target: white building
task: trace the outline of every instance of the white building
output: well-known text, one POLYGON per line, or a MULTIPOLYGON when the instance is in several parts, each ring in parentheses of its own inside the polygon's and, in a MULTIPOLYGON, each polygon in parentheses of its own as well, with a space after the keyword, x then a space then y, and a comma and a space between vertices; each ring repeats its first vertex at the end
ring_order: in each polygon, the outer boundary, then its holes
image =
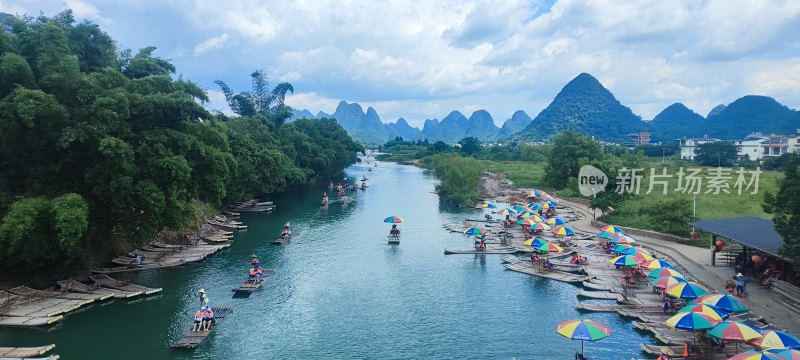
POLYGON ((746 138, 741 140, 732 140, 733 144, 737 146, 737 154, 739 160, 745 160, 758 161, 763 158, 763 151, 762 142, 769 138, 765 136, 755 135, 751 135, 746 138))
MULTIPOLYGON (((744 139, 729 141, 737 147, 738 160, 762 161, 769 158, 778 157, 787 153, 800 153, 800 135, 776 135, 764 136, 759 133, 755 133, 748 136, 744 139)), ((689 138, 680 140, 681 156, 682 159, 693 161, 696 157, 696 147, 701 144, 714 142, 723 140, 711 138, 689 138)))
POLYGON ((703 138, 692 138, 680 139, 679 143, 681 151, 681 159, 687 160, 694 161, 696 157, 696 147, 702 144, 716 142, 722 140, 718 139, 705 137, 703 138))

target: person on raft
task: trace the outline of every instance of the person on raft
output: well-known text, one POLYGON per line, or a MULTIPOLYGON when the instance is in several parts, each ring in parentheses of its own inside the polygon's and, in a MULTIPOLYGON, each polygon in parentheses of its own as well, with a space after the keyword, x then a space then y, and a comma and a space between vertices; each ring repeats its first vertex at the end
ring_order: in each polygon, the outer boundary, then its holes
POLYGON ((200 305, 201 307, 205 306, 208 306, 209 302, 209 299, 206 294, 204 288, 201 288, 198 293, 198 294, 200 301, 201 304, 200 305))
POLYGON ((284 228, 281 233, 281 238, 287 238, 291 237, 292 233, 290 229, 290 224, 288 221, 284 226, 284 228))
POLYGON ((361 189, 366 189, 367 186, 366 185, 365 180, 362 180, 361 185, 361 189))
POLYGON ((261 279, 263 272, 261 268, 256 269, 256 268, 251 266, 249 270, 249 277, 253 282, 255 284, 261 281, 261 279))
POLYGON ((208 306, 204 312, 203 322, 202 323, 203 327, 203 331, 208 331, 212 328, 210 327, 215 324, 215 319, 214 314, 211 308, 209 307, 208 306))
POLYGON ((326 192, 323 192, 322 203, 322 205, 327 205, 329 200, 328 201, 328 196, 326 192))
POLYGON ((192 331, 200 331, 203 327, 203 321, 205 316, 205 312, 204 309, 206 308, 202 308, 198 310, 194 316, 194 321, 192 329, 192 331))
POLYGON ((253 268, 257 270, 258 269, 260 268, 260 262, 256 255, 254 253, 252 256, 251 254, 251 259, 250 263, 253 268))
POLYGON ((391 229, 390 232, 389 236, 393 238, 399 238, 400 236, 400 231, 396 224, 393 224, 391 229))

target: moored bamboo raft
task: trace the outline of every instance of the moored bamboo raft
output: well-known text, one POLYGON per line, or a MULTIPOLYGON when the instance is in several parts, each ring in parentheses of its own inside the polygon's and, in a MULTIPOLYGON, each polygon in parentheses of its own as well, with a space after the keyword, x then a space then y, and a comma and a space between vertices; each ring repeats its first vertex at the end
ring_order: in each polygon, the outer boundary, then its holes
POLYGON ((101 288, 98 286, 91 286, 72 279, 59 281, 57 282, 61 287, 61 291, 89 294, 96 294, 104 296, 109 296, 118 299, 126 299, 143 294, 139 291, 133 292, 129 292, 115 289, 101 288))
POLYGON ((521 261, 505 263, 502 265, 507 269, 530 275, 570 283, 580 283, 592 278, 588 275, 581 275, 564 272, 556 270, 540 269, 533 267, 530 263, 521 261))
POLYGON ((207 223, 217 228, 227 230, 243 230, 247 228, 247 226, 245 225, 240 225, 229 223, 224 223, 214 220, 208 220, 207 223))
POLYGON ((291 239, 291 236, 283 236, 271 241, 272 244, 279 245, 283 245, 291 239))
POLYGON ((121 281, 104 274, 96 274, 89 277, 98 285, 107 288, 112 289, 116 289, 131 292, 140 292, 143 294, 148 295, 156 293, 162 291, 162 288, 151 288, 126 282, 121 281))
POLYGON ((16 316, 6 316, 0 317, 0 326, 11 327, 34 327, 50 325, 63 319, 63 315, 56 315, 58 316, 42 317, 16 316))
POLYGON ((205 340, 209 336, 211 332, 215 330, 228 315, 233 312, 232 308, 228 306, 215 306, 211 308, 214 314, 216 323, 207 331, 189 331, 179 340, 171 345, 169 346, 172 348, 193 348, 197 346, 205 340))
POLYGON ((93 294, 77 293, 59 292, 47 290, 37 290, 24 286, 21 286, 10 289, 9 292, 18 295, 24 295, 35 294, 40 297, 45 298, 53 298, 69 300, 75 300, 82 301, 81 306, 87 305, 96 301, 104 300, 110 298, 112 294, 93 294))
POLYGON ((577 289, 576 294, 579 297, 583 297, 595 299, 599 299, 614 300, 620 302, 624 301, 623 295, 609 292, 597 291, 588 291, 584 289, 577 289))
POLYGON ((0 347, 0 359, 22 359, 38 357, 46 353, 56 347, 53 343, 49 345, 36 347, 0 347))
POLYGON ((485 249, 478 249, 474 248, 448 248, 444 249, 444 254, 448 255, 451 254, 511 254, 516 252, 516 249, 513 247, 488 247, 485 249))
POLYGON ((275 273, 275 269, 263 269, 261 281, 255 282, 251 280, 246 281, 241 284, 236 288, 231 289, 234 292, 249 293, 253 292, 259 288, 275 273))

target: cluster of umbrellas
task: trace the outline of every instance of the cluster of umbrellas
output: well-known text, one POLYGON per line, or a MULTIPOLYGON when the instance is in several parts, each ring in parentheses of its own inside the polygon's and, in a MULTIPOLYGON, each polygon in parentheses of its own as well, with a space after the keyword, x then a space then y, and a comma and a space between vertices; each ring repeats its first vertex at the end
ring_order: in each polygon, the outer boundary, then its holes
MULTIPOLYGON (((521 205, 517 204, 512 207, 502 209, 496 212, 498 214, 502 216, 513 216, 519 218, 517 222, 518 225, 528 226, 531 230, 538 231, 551 231, 552 235, 557 236, 572 236, 575 234, 573 230, 565 226, 568 220, 563 218, 557 217, 546 218, 539 215, 538 211, 557 207, 558 203, 555 199, 546 193, 540 190, 533 190, 528 193, 528 198, 540 199, 538 202, 532 202, 526 205, 521 205)), ((478 206, 482 208, 496 209, 497 205, 490 202, 485 202, 478 206)))

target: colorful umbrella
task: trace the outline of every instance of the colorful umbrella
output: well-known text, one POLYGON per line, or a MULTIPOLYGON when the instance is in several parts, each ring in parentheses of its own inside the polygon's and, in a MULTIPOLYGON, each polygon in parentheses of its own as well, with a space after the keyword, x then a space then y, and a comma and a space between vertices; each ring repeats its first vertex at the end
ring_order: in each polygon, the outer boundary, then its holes
POLYGON ((523 245, 530 246, 537 248, 548 242, 538 238, 530 238, 532 239, 528 239, 523 242, 523 245))
POLYGON ((741 300, 733 296, 726 294, 710 294, 694 300, 694 303, 698 304, 700 303, 710 305, 735 314, 748 312, 749 310, 748 306, 741 300))
POLYGON ((749 350, 728 359, 730 360, 786 360, 790 358, 788 358, 778 354, 765 351, 749 350))
POLYGON ((558 236, 570 236, 574 235, 574 231, 572 229, 562 226, 557 228, 552 231, 552 234, 558 236))
POLYGON ((616 245, 610 248, 611 251, 617 253, 619 253, 624 250, 633 247, 632 245, 622 244, 618 245, 616 245))
POLYGON ((549 225, 562 225, 566 223, 568 221, 564 219, 558 217, 554 217, 546 220, 546 223, 549 225))
POLYGON ((532 216, 528 218, 531 219, 536 223, 546 222, 544 221, 546 220, 538 215, 532 215, 532 216))
POLYGON ((617 233, 603 231, 603 232, 598 233, 597 237, 604 239, 609 239, 613 238, 616 234, 617 233))
POLYGON ((600 229, 601 232, 617 233, 621 233, 624 234, 625 232, 620 228, 616 226, 611 225, 607 225, 600 229))
POLYGON ((610 335, 613 332, 609 328, 590 320, 568 320, 558 324, 556 332, 561 335, 572 340, 581 340, 582 342, 581 353, 583 353, 583 341, 596 341, 604 338, 610 335))
POLYGON ((787 360, 800 360, 800 350, 793 349, 787 348, 783 348, 785 349, 770 349, 766 350, 766 352, 780 356, 784 357, 787 360))
POLYGON ((611 264, 617 266, 638 266, 639 264, 640 263, 636 260, 634 256, 630 255, 623 255, 612 259, 610 261, 611 264))
POLYGON ((526 208, 521 205, 517 204, 512 207, 512 209, 518 213, 524 211, 525 209, 526 208))
POLYGON ((472 227, 470 228, 465 230, 464 233, 464 234, 471 235, 485 235, 487 232, 487 230, 483 228, 477 227, 472 227))
MULTIPOLYGON (((672 276, 679 277, 683 278, 684 276, 682 273, 676 270, 668 268, 661 268, 663 269, 658 269, 651 271, 648 275, 649 278, 654 279, 666 276, 672 276)), ((715 304, 711 304, 709 305, 713 305, 715 304)))
POLYGON ((690 282, 680 283, 667 288, 666 289, 665 293, 679 299, 694 299, 709 293, 708 289, 696 283, 690 282))
POLYGON ((676 329, 695 331, 705 330, 713 328, 718 322, 717 320, 705 314, 693 312, 680 312, 665 321, 665 324, 671 328, 676 329))
POLYGON ((747 342, 762 337, 761 330, 754 326, 743 322, 725 321, 717 324, 713 329, 709 330, 708 335, 724 341, 733 342, 747 342))
POLYGON ((485 208, 494 209, 498 207, 495 204, 491 203, 484 203, 480 205, 481 208, 485 208))
POLYGON ((549 196, 548 197, 547 202, 550 206, 550 208, 556 208, 558 206, 558 202, 554 200, 549 196))
POLYGON ((673 276, 665 276, 655 279, 651 280, 649 284, 652 286, 660 289, 664 289, 668 287, 682 283, 689 282, 685 278, 673 276))
POLYGON ((548 225, 542 222, 538 222, 540 223, 531 224, 529 228, 532 230, 537 230, 546 231, 552 229, 548 225))
POLYGON ((545 201, 541 202, 538 204, 544 209, 548 209, 552 207, 550 203, 545 201))
POLYGON ((621 255, 637 255, 641 254, 648 255, 649 257, 649 253, 645 250, 641 248, 631 247, 625 249, 620 252, 621 255))
POLYGON ((654 259, 650 254, 643 250, 639 250, 641 251, 637 251, 635 255, 633 255, 637 262, 641 263, 640 264, 654 259))
POLYGON ((525 218, 517 220, 516 224, 520 225, 529 226, 535 223, 532 219, 528 218, 525 218))
POLYGON ((524 210, 518 214, 518 217, 525 219, 530 218, 533 214, 530 212, 526 210, 524 210))
POLYGON ((653 270, 655 269, 666 268, 675 268, 672 264, 665 260, 659 259, 654 259, 645 262, 641 264, 641 266, 647 269, 653 270))
POLYGON ((624 234, 617 233, 608 241, 612 244, 632 244, 636 243, 636 240, 629 236, 624 234))
POLYGON ((403 221, 404 220, 400 217, 398 216, 389 216, 383 220, 383 222, 388 223, 402 223, 403 221))
POLYGON ((497 212, 500 215, 516 215, 517 212, 515 210, 511 209, 503 209, 497 212))
POLYGON ((763 333, 763 338, 754 341, 750 343, 752 345, 762 349, 776 349, 783 348, 800 349, 800 339, 788 333, 781 331, 767 331, 763 333))
POLYGON ((555 244, 549 242, 545 242, 538 247, 534 249, 538 252, 544 253, 557 252, 562 252, 563 248, 555 244))
POLYGON ((708 305, 702 304, 690 304, 678 310, 679 313, 684 312, 691 312, 700 313, 706 315, 710 317, 716 321, 722 321, 728 318, 729 314, 723 310, 708 305))
POLYGON ((536 203, 530 203, 528 206, 528 208, 535 211, 544 210, 544 208, 540 205, 536 203))

